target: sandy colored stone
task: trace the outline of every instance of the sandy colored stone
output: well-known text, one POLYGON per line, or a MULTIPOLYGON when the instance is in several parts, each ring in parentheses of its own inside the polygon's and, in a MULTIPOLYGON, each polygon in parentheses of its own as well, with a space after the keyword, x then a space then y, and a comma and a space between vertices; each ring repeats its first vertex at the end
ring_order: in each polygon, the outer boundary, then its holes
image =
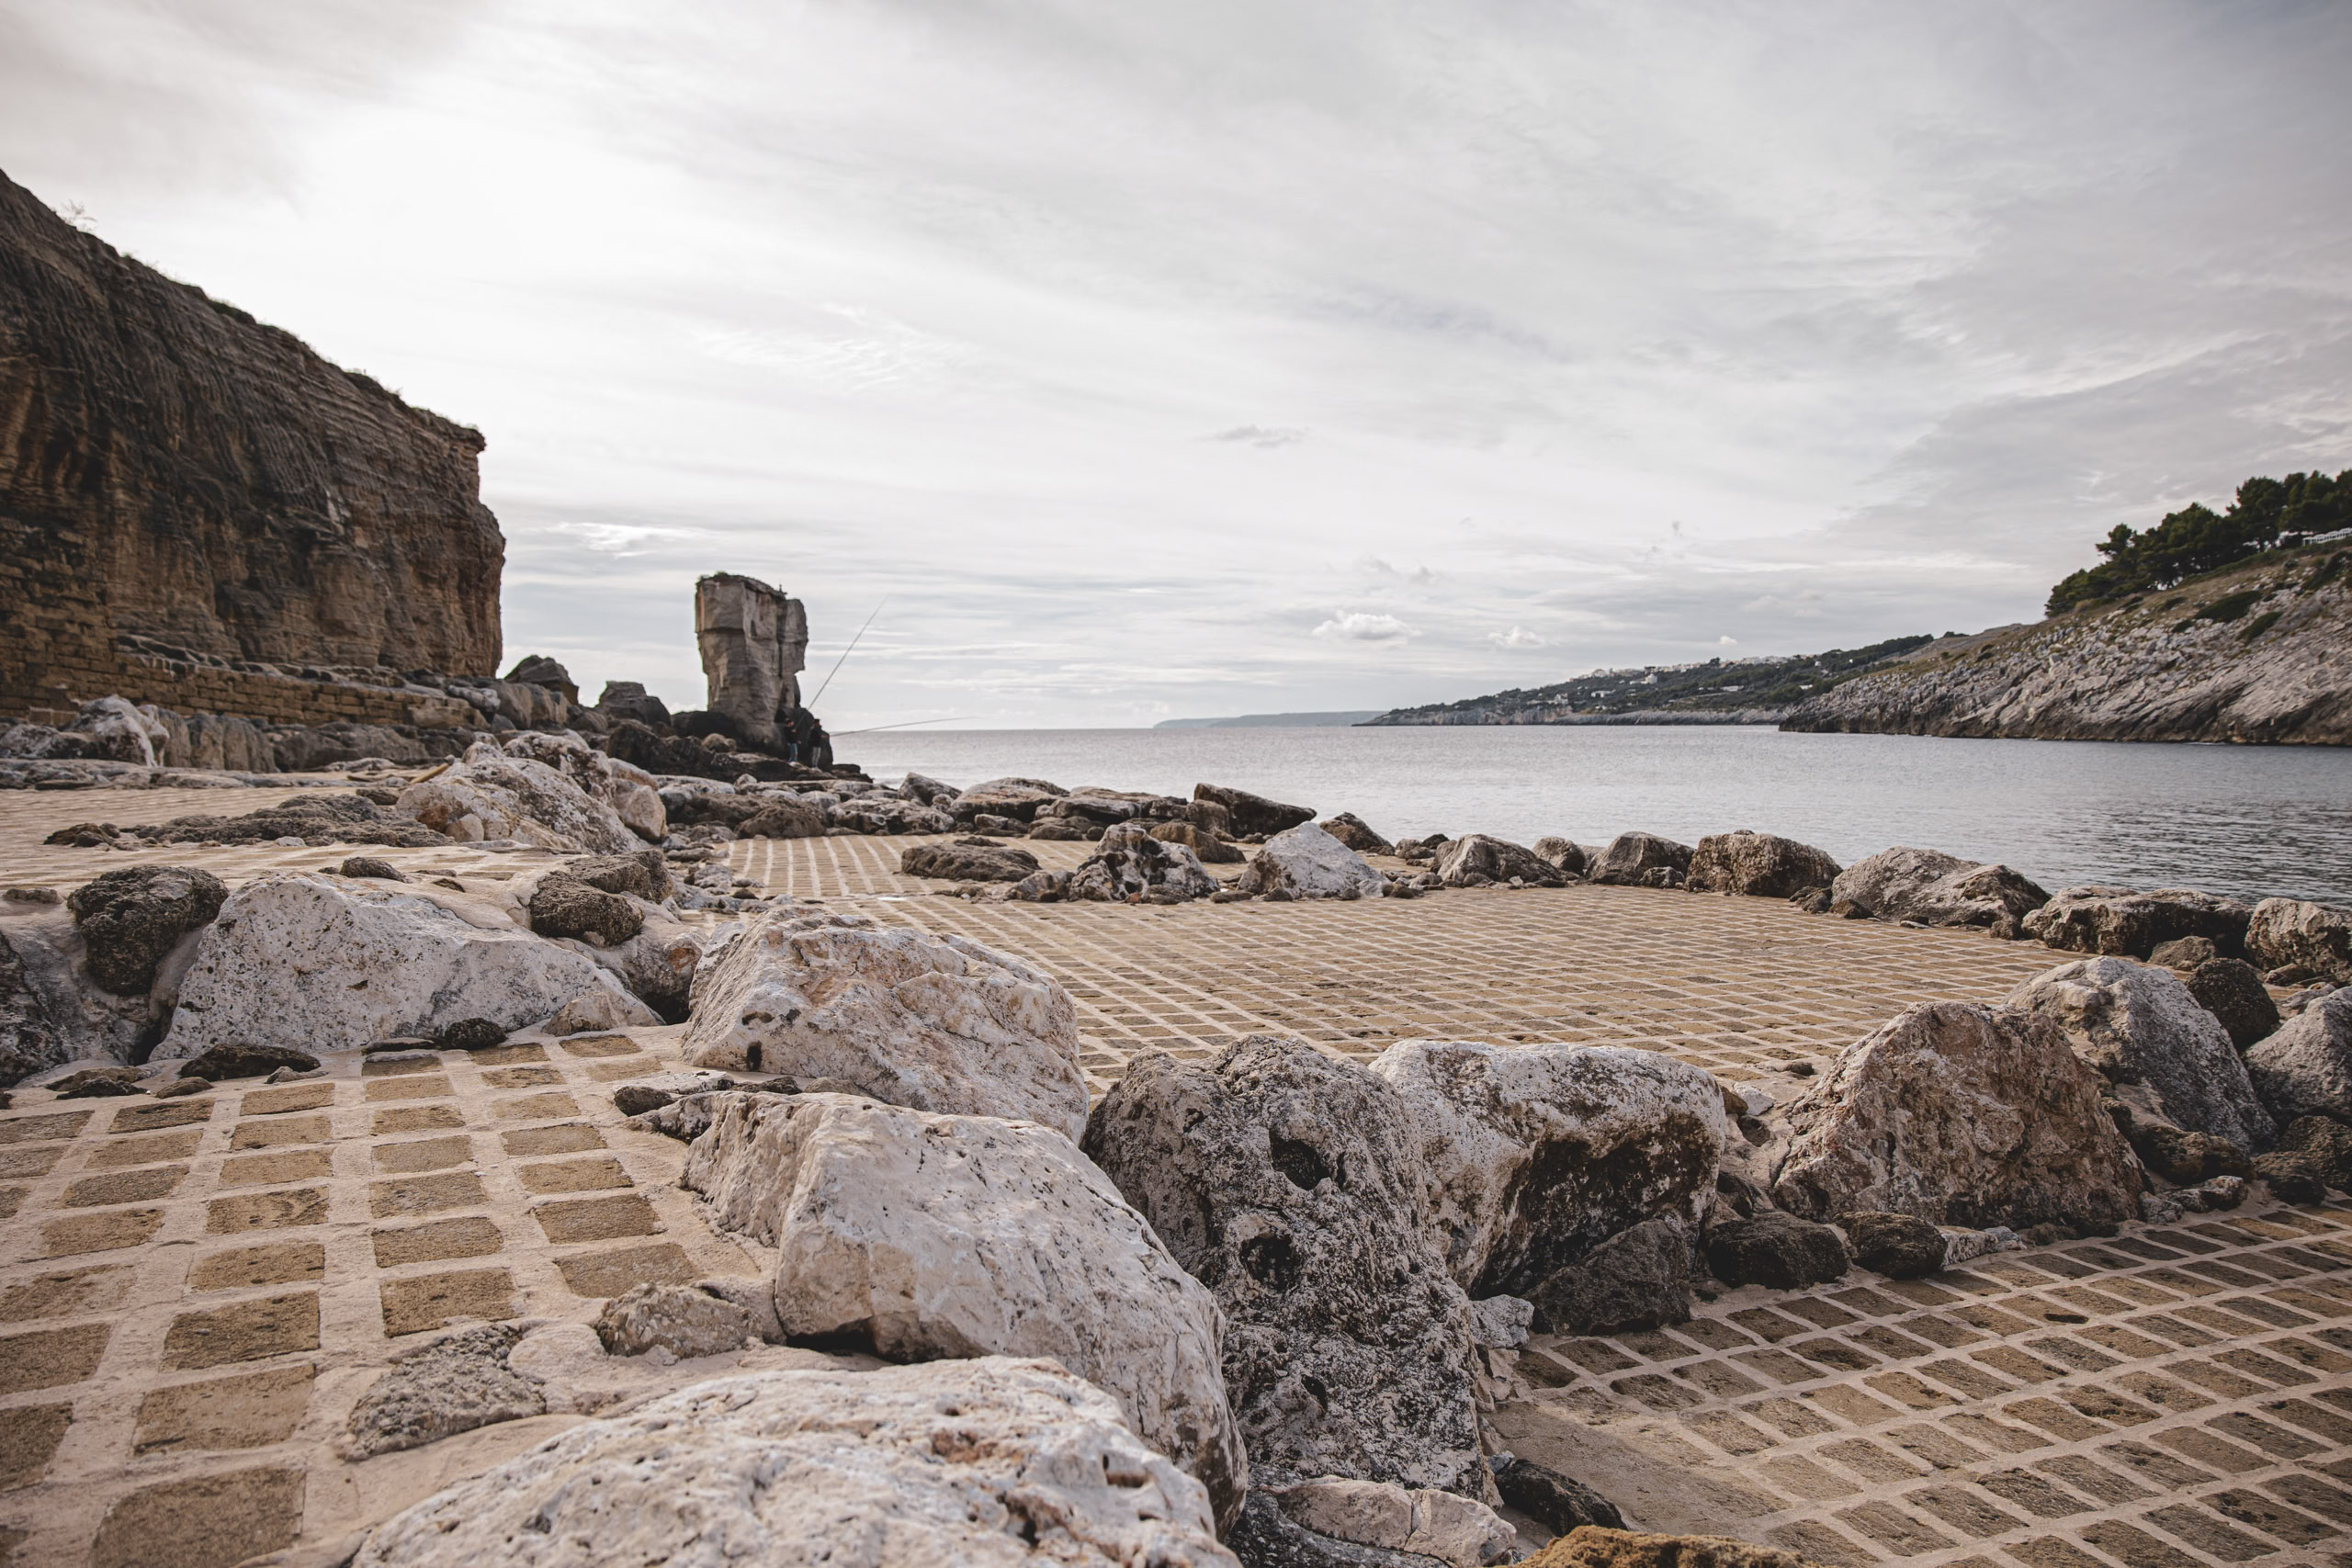
POLYGON ((534 1043, 510 1043, 468 1053, 468 1059, 481 1066, 492 1066, 531 1063, 543 1063, 548 1059, 544 1046, 534 1043))
POLYGON ((541 1204, 530 1211, 549 1242, 559 1244, 594 1241, 654 1234, 660 1227, 650 1207, 641 1196, 634 1195, 557 1201, 541 1204))
POLYGON ((111 1265, 44 1273, 0 1288, 0 1323, 16 1323, 46 1317, 83 1315, 110 1310, 126 1300, 136 1272, 128 1265, 111 1265))
POLYGON ((481 1076, 485 1086, 497 1089, 526 1089, 559 1084, 564 1081, 562 1073, 548 1065, 486 1069, 481 1076))
POLYGON ((224 1290, 272 1284, 314 1281, 325 1276, 324 1248, 321 1242, 306 1240, 273 1243, 224 1250, 201 1257, 190 1271, 189 1289, 196 1291, 224 1290))
POLYGON ((1291 1522, 1332 1540, 1431 1559, 1451 1568, 1476 1568, 1508 1560, 1517 1531, 1484 1504, 1449 1493, 1341 1478, 1328 1478, 1294 1484, 1267 1494, 1291 1522))
POLYGON ((43 1257, 51 1258, 137 1247, 148 1241, 161 1225, 164 1213, 159 1209, 138 1209, 95 1213, 51 1223, 42 1227, 43 1257))
POLYGON ((376 1145, 371 1153, 375 1168, 389 1173, 420 1173, 468 1163, 472 1159, 471 1141, 465 1136, 454 1136, 376 1145))
POLYGON ((361 1076, 364 1080, 418 1076, 443 1071, 444 1062, 440 1054, 418 1048, 413 1054, 391 1054, 368 1056, 361 1065, 361 1076))
POLYGON ((336 1087, 331 1083, 305 1083, 249 1091, 243 1097, 239 1108, 240 1114, 245 1116, 271 1115, 318 1109, 334 1103, 336 1087))
POLYGON ((95 1112, 85 1110, 69 1112, 12 1118, 0 1121, 0 1146, 42 1141, 69 1139, 78 1134, 95 1112))
POLYGON ((617 1160, 608 1157, 522 1166, 515 1171, 525 1189, 535 1195, 585 1191, 630 1187, 631 1180, 617 1160))
POLYGON ((436 1074, 372 1081, 365 1085, 365 1098, 369 1103, 447 1097, 454 1092, 450 1081, 446 1075, 436 1074))
POLYGON ((91 1207, 128 1203, 159 1199, 174 1192, 187 1175, 187 1166, 175 1165, 139 1168, 82 1178, 69 1185, 57 1203, 60 1208, 91 1207))
POLYGON ((1702 838, 1694 848, 1688 872, 1688 885, 1692 891, 1712 891, 1766 897, 1786 897, 1807 889, 1829 887, 1843 870, 1825 851, 1787 838, 1745 829, 1702 838))
POLYGON ((196 1370, 319 1348, 320 1302, 316 1292, 304 1292, 228 1304, 219 1308, 179 1314, 173 1321, 165 1337, 162 1365, 175 1370, 196 1370))
POLYGON ((305 1472, 293 1468, 256 1468, 157 1483, 129 1494, 113 1504, 103 1519, 91 1551, 90 1568, 227 1568, 292 1544, 300 1533, 306 1486, 305 1472))
POLYGON ((452 767, 401 792, 398 810, 462 843, 505 838, 560 852, 618 854, 636 850, 641 842, 610 804, 589 794, 561 770, 526 756, 510 756, 492 741, 476 742, 452 767))
POLYGON ((213 1199, 208 1205, 207 1234, 215 1235, 322 1224, 327 1220, 327 1197, 324 1189, 308 1188, 281 1191, 234 1195, 213 1199))
POLYGON ((605 1058, 641 1055, 641 1049, 634 1041, 624 1035, 579 1035, 560 1042, 560 1048, 569 1056, 586 1058, 605 1058))
POLYGON ((170 1386, 149 1392, 140 1404, 133 1439, 134 1453, 165 1450, 227 1450, 264 1446, 288 1438, 307 1410, 315 1372, 307 1363, 170 1386))
POLYGON ((546 1403, 538 1379, 514 1371, 507 1359, 521 1332, 509 1326, 485 1325, 468 1329, 404 1352, 390 1369, 373 1382, 355 1404, 345 1423, 345 1453, 355 1460, 422 1446, 480 1427, 544 1414, 546 1403))
POLYGON ((618 1296, 638 1284, 682 1284, 695 1279, 696 1271, 684 1250, 672 1242, 576 1254, 558 1258, 556 1266, 566 1285, 576 1295, 589 1299, 605 1299, 618 1296))
MULTIPOLYGON (((93 1147, 85 1162, 85 1169, 96 1170, 119 1168, 158 1162, 186 1160, 195 1153, 204 1134, 198 1129, 187 1130, 117 1141, 110 1139, 93 1147)), ((53 1148, 45 1151, 45 1159, 52 1165, 61 1150, 53 1148)), ((41 1169, 20 1174, 46 1174, 46 1167, 41 1169)), ((25 1153, 43 1152, 37 1147, 25 1153)))
POLYGON ((371 1234, 374 1258, 379 1267, 387 1268, 426 1261, 492 1255, 503 1249, 504 1238, 492 1220, 481 1216, 465 1216, 400 1229, 378 1229, 371 1234))
POLYGON ((1524 1561, 1525 1568, 1821 1568, 1820 1564, 1792 1552, 1734 1539, 1643 1533, 1584 1525, 1524 1561))
POLYGON ((11 1406, 0 1419, 0 1490, 28 1484, 40 1479, 72 1422, 74 1405, 70 1403, 11 1406))
POLYGON ((449 1272, 383 1282, 379 1292, 386 1334, 395 1337, 438 1328, 457 1318, 470 1318, 496 1321, 514 1317, 512 1278, 505 1269, 449 1272))
POLYGON ((20 1393, 77 1382, 93 1375, 112 1335, 111 1324, 85 1324, 0 1337, 0 1394, 20 1393))
MULTIPOLYGON (((0 1179, 36 1178, 50 1174, 65 1151, 64 1145, 32 1145, 0 1149, 0 1179)), ((114 1166, 143 1163, 143 1159, 181 1158, 186 1155, 149 1154, 142 1156, 107 1162, 114 1166)), ((187 1152, 193 1153, 192 1137, 187 1152)), ((87 1166, 96 1168, 98 1163, 93 1159, 87 1166)), ((111 1146, 101 1145, 102 1151, 111 1146)))
POLYGON ((109 1133, 117 1134, 148 1132, 209 1122, 219 1100, 211 1095, 176 1099, 160 1103, 126 1105, 116 1111, 108 1128, 109 1133))
POLYGON ((683 1286, 640 1284, 608 1303, 594 1325, 600 1342, 611 1356, 640 1356, 659 1349, 679 1359, 694 1359, 740 1349, 759 1337, 751 1311, 723 1297, 683 1286))
POLYGON ((550 1092, 500 1100, 494 1105, 494 1113, 501 1120, 540 1120, 579 1115, 579 1105, 569 1093, 550 1092))
POLYGON ((459 1111, 452 1106, 433 1105, 429 1106, 394 1106, 376 1111, 371 1114, 370 1134, 374 1136, 461 1128, 467 1124, 459 1111))
POLYGON ((487 1205, 489 1200, 478 1174, 471 1171, 452 1171, 401 1179, 372 1182, 369 1188, 369 1213, 374 1219, 428 1213, 452 1208, 487 1205))
POLYGON ((332 1152, 327 1147, 307 1147, 235 1156, 223 1161, 219 1180, 221 1187, 269 1185, 330 1177, 332 1173, 332 1152))
POLYGON ((501 1134, 504 1150, 509 1156, 525 1156, 565 1154, 605 1147, 605 1141, 595 1128, 582 1122, 544 1127, 509 1130, 501 1134))
POLYGON ((267 1148, 287 1145, 325 1144, 332 1140, 332 1122, 326 1115, 315 1114, 239 1122, 232 1130, 231 1147, 242 1150, 267 1148))

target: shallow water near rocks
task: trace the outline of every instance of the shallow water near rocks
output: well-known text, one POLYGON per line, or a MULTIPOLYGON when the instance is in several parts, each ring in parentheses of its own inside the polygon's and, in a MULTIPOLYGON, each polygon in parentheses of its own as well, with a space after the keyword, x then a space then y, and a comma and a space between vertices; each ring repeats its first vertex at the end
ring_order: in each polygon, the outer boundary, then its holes
POLYGON ((2245 897, 2285 896, 2352 903, 2352 752, 2341 749, 1957 739, 1896 736, 1785 734, 1765 727, 891 731, 843 738, 839 751, 887 782, 911 769, 961 785, 1008 774, 1188 795, 1194 782, 1216 782, 1330 812, 1352 810, 1387 836, 1487 831, 1524 843, 1549 833, 1594 843, 1631 829, 1692 841, 1703 834, 1748 827, 1812 841, 1846 863, 1898 843, 2007 863, 2051 888, 2087 882, 2194 886, 2245 897))

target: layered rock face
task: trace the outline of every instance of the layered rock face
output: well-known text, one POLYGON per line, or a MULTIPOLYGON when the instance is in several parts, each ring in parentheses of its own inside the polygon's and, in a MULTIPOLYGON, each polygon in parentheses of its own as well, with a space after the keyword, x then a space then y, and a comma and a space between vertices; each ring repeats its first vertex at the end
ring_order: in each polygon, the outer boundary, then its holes
POLYGON ((292 336, 163 276, 62 222, 33 194, 0 177, 0 709, 57 708, 139 683, 123 680, 119 650, 128 638, 214 660, 491 673, 500 649, 499 588, 504 542, 479 498, 480 434, 409 405, 363 375, 335 368, 292 336))
POLYGON ((780 755, 786 739, 778 719, 800 705, 797 675, 804 667, 808 635, 804 606, 777 589, 752 578, 722 572, 701 578, 696 583, 695 614, 697 643, 707 683, 709 711, 726 718, 738 740, 780 755))
POLYGON ((2116 604, 1924 647, 1891 668, 1847 682, 1800 705, 1781 724, 1786 729, 2007 738, 2352 744, 2352 578, 2326 570, 2331 546, 2267 553, 2168 592, 2151 592, 2116 604))

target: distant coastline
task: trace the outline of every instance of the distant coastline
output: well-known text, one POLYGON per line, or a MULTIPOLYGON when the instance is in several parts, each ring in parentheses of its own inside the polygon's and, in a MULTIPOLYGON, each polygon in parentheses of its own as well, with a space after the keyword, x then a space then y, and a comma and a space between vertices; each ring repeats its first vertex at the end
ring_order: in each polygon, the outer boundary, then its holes
POLYGON ((1164 720, 1151 727, 1156 729, 1224 728, 1344 728, 1361 724, 1380 716, 1382 710, 1349 710, 1338 711, 1256 714, 1218 717, 1191 717, 1164 720))

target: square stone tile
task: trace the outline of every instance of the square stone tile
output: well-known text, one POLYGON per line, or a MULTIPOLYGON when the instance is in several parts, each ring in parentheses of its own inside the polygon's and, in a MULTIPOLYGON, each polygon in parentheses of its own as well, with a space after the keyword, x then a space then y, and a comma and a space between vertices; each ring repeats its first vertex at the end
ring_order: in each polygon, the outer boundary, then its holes
POLYGON ((551 1066, 529 1066, 484 1070, 481 1076, 485 1084, 492 1089, 522 1089, 560 1084, 563 1080, 562 1074, 551 1066))
POLYGON ((187 1175, 188 1167, 176 1165, 149 1167, 85 1177, 69 1185, 58 1204, 62 1208, 109 1206, 160 1199, 172 1193, 187 1175))
POLYGON ((39 1178, 50 1174, 64 1153, 67 1145, 61 1144, 41 1144, 0 1147, 0 1179, 39 1178))
POLYGON ((150 1208, 96 1213, 51 1223, 43 1227, 43 1258, 52 1258, 137 1247, 148 1241, 161 1225, 164 1212, 150 1208))
POLYGON ((463 1216, 398 1229, 379 1229, 371 1234, 376 1265, 386 1268, 427 1261, 496 1254, 503 1248, 503 1237, 495 1224, 485 1216, 463 1216))
POLYGON ((92 1109, 67 1112, 0 1119, 0 1145, 11 1145, 35 1142, 64 1140, 75 1137, 95 1113, 92 1109))
POLYGON ((286 1190, 233 1195, 212 1199, 208 1205, 207 1234, 215 1235, 323 1224, 327 1218, 327 1197, 324 1189, 307 1188, 286 1190))
POLYGON ((384 1281, 379 1292, 386 1335, 395 1337, 439 1328, 457 1317, 501 1321, 515 1316, 511 1276, 503 1268, 437 1274, 384 1281))
POLYGON ((371 1152, 376 1168, 388 1173, 413 1173, 436 1170, 468 1163, 473 1158, 470 1138, 459 1135, 377 1145, 371 1152))
POLYGON ((335 1086, 330 1082, 292 1084, 250 1091, 243 1096, 239 1110, 242 1116, 269 1115, 313 1110, 333 1104, 335 1097, 335 1086))
POLYGON ((82 1315, 107 1311, 120 1305, 127 1297, 136 1272, 128 1265, 104 1265, 88 1268, 43 1273, 0 1289, 0 1323, 15 1323, 48 1317, 82 1315))
POLYGON ((371 1122, 371 1134, 378 1136, 420 1132, 460 1129, 467 1124, 458 1108, 446 1105, 409 1105, 389 1107, 374 1111, 371 1122))
POLYGON ((231 1157, 223 1162, 219 1181, 221 1187, 259 1186, 327 1178, 332 1175, 332 1154, 326 1146, 295 1148, 231 1157))
POLYGON ((443 1064, 439 1055, 409 1057, 379 1055, 368 1057, 363 1064, 362 1075, 367 1080, 425 1075, 443 1071, 443 1064))
POLYGON ((549 1242, 560 1244, 594 1241, 655 1234, 659 1224, 650 1205, 643 1197, 633 1193, 624 1196, 554 1201, 539 1205, 531 1212, 549 1242))
POLYGON ((166 1333, 162 1365, 174 1370, 197 1370, 319 1348, 319 1299, 316 1292, 304 1292, 236 1303, 215 1309, 180 1314, 166 1333))
POLYGON ((240 1150, 256 1149, 293 1145, 315 1145, 332 1142, 331 1118, 322 1113, 242 1121, 234 1127, 232 1137, 232 1147, 240 1150))
POLYGON ((444 1073, 422 1076, 380 1079, 366 1083, 366 1099, 372 1102, 442 1098, 451 1095, 453 1091, 449 1078, 444 1073))
POLYGON ((374 1182, 370 1186, 370 1214, 376 1218, 428 1213, 453 1208, 487 1205, 489 1200, 478 1174, 471 1171, 451 1171, 439 1174, 374 1182))
POLYGON ((560 1092, 548 1092, 503 1100, 495 1104, 494 1112, 501 1120, 548 1120, 580 1115, 580 1108, 571 1094, 560 1092))
POLYGON ((542 1063, 548 1059, 545 1049, 537 1043, 524 1043, 504 1044, 471 1053, 471 1060, 481 1066, 501 1066, 519 1064, 542 1063))
POLYGON ((300 1531, 306 1489, 306 1475, 300 1469, 264 1467, 160 1483, 135 1491, 113 1503, 101 1523, 89 1560, 92 1568, 222 1568, 293 1545, 300 1531))
POLYGON ((632 1039, 623 1034, 583 1034, 559 1041, 559 1046, 567 1055, 586 1058, 604 1058, 642 1055, 642 1048, 632 1039))
POLYGON ((0 1417, 0 1490, 29 1484, 40 1479, 72 1422, 74 1407, 71 1402, 10 1407, 0 1417))
POLYGON ((125 1106, 116 1111, 107 1130, 114 1134, 149 1132, 209 1122, 218 1101, 209 1095, 179 1098, 164 1101, 125 1106))
POLYGON ((93 1374, 112 1334, 111 1324, 84 1324, 0 1337, 0 1395, 25 1393, 82 1382, 93 1374))
MULTIPOLYGON (((189 1129, 103 1142, 91 1149, 84 1168, 90 1170, 112 1169, 168 1161, 185 1161, 196 1153, 203 1134, 200 1129, 189 1129)), ((51 1160, 60 1150, 51 1150, 51 1160)))
POLYGON ((168 1386, 148 1392, 139 1408, 133 1442, 135 1454, 164 1450, 227 1450, 265 1446, 290 1437, 308 1407, 315 1370, 305 1363, 168 1386))
POLYGON ((616 1159, 607 1156, 594 1158, 519 1166, 515 1172, 526 1190, 536 1195, 629 1188, 633 1183, 616 1159))
POLYGON ((637 1284, 686 1284, 698 1277, 688 1255, 676 1244, 663 1243, 560 1256, 556 1264, 566 1285, 574 1294, 589 1299, 607 1299, 619 1296, 637 1284))
POLYGON ((580 1152, 605 1147, 605 1141, 596 1129, 584 1123, 571 1123, 553 1126, 514 1129, 502 1134, 502 1142, 506 1155, 521 1156, 548 1156, 580 1152))
POLYGON ((198 1258, 190 1272, 189 1289, 201 1292, 274 1284, 310 1282, 324 1278, 324 1245, 315 1240, 278 1242, 221 1250, 198 1258))

